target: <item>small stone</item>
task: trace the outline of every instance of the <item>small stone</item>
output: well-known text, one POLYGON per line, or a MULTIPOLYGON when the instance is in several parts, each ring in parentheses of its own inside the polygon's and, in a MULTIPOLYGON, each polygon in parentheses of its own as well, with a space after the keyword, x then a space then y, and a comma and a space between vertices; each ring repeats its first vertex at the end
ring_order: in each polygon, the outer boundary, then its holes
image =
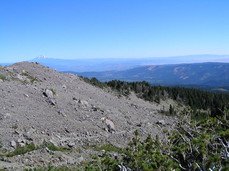
POLYGON ((92 110, 95 111, 97 111, 98 110, 96 106, 92 106, 92 110))
POLYGON ((6 119, 10 119, 11 118, 11 114, 10 113, 6 113, 4 117, 6 119))
POLYGON ((73 147, 75 146, 75 143, 73 142, 69 142, 67 145, 72 148, 73 147))
POLYGON ((55 107, 56 103, 55 100, 50 98, 48 102, 52 105, 54 105, 55 107))
POLYGON ((75 164, 75 161, 72 159, 68 159, 67 162, 67 164, 71 165, 75 164))
POLYGON ((82 156, 77 159, 79 162, 83 162, 84 160, 84 158, 82 156))
POLYGON ((15 134, 19 135, 21 133, 19 131, 15 130, 15 134))
POLYGON ((17 79, 22 80, 23 80, 23 76, 22 76, 19 74, 17 74, 16 77, 17 79))
POLYGON ((106 131, 111 133, 115 132, 115 127, 113 122, 105 117, 103 117, 101 118, 102 122, 104 122, 105 123, 107 127, 105 129, 106 131))
POLYGON ((84 100, 78 100, 78 103, 81 104, 85 106, 89 106, 88 102, 84 100))
POLYGON ((65 128, 65 130, 67 133, 71 133, 70 132, 68 128, 65 128))
POLYGON ((17 145, 15 141, 14 140, 10 142, 11 147, 16 148, 17 145))
POLYGON ((20 148, 21 147, 23 147, 27 144, 23 143, 19 143, 20 148))
POLYGON ((61 109, 58 113, 64 117, 66 117, 66 115, 61 109))
POLYGON ((28 94, 24 94, 25 97, 29 97, 29 95, 28 94))
POLYGON ((163 120, 158 120, 156 123, 158 124, 165 125, 165 121, 163 120))
POLYGON ((54 98, 52 97, 54 96, 52 91, 48 89, 46 89, 44 93, 45 96, 50 98, 54 98))
POLYGON ((139 123, 135 126, 141 127, 142 125, 142 123, 139 123))
POLYGON ((50 151, 48 147, 46 147, 40 150, 42 151, 39 152, 44 153, 50 153, 50 151))
POLYGON ((24 143, 26 141, 24 139, 20 138, 16 141, 19 143, 24 143))

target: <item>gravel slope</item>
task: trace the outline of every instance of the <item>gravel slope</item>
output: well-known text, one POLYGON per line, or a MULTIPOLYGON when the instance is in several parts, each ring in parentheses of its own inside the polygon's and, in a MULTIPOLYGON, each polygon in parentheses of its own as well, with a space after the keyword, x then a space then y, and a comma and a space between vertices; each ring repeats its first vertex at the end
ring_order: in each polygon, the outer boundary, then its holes
POLYGON ((7 67, 0 67, 0 138, 1 145, 4 146, 0 150, 1 153, 13 151, 19 146, 23 146, 32 143, 36 145, 41 145, 44 141, 52 143, 57 146, 67 146, 73 148, 72 152, 55 154, 48 149, 41 149, 24 155, 7 158, 5 157, 0 158, 0 168, 5 168, 13 170, 19 170, 25 167, 52 165, 62 165, 73 164, 85 159, 90 150, 86 149, 80 153, 76 150, 87 144, 96 144, 111 143, 117 146, 124 146, 130 139, 133 135, 133 131, 137 129, 143 137, 149 134, 153 136, 157 134, 162 135, 162 129, 171 127, 174 121, 174 119, 161 115, 157 114, 157 110, 164 108, 168 108, 171 101, 163 102, 159 105, 154 103, 150 103, 138 98, 133 94, 128 97, 120 97, 116 95, 108 89, 104 90, 93 86, 86 83, 77 76, 72 74, 64 74, 36 63, 21 62, 7 67), (109 132, 106 124, 101 120, 102 116, 113 122, 115 128, 115 132, 109 132), (159 120, 164 120, 166 124, 162 126, 155 123, 159 120))

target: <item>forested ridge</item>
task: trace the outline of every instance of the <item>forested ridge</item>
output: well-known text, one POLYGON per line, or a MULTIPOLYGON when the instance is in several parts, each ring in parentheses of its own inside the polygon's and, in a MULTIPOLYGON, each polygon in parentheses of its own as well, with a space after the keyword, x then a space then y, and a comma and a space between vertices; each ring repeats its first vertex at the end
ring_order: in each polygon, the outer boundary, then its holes
POLYGON ((144 81, 140 82, 128 82, 116 80, 105 82, 104 83, 99 81, 95 78, 89 79, 85 77, 82 77, 85 81, 93 85, 97 86, 101 88, 105 87, 109 87, 114 90, 117 91, 123 95, 128 96, 131 92, 131 91, 135 92, 138 97, 148 101, 159 103, 160 103, 161 100, 165 100, 166 98, 170 98, 178 102, 178 103, 182 103, 189 106, 194 110, 198 109, 202 109, 206 110, 208 109, 212 110, 218 108, 216 109, 224 110, 227 106, 229 102, 229 94, 227 93, 218 93, 205 91, 192 88, 175 87, 157 86, 153 86, 147 82, 144 81))

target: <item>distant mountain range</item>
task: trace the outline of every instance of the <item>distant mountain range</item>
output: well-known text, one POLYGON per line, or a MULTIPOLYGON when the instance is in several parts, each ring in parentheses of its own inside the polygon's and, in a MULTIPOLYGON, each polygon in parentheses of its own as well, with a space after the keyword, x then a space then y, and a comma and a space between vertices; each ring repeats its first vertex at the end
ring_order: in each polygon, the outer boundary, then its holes
POLYGON ((128 81, 146 81, 154 85, 159 85, 180 86, 200 88, 212 87, 217 88, 221 87, 221 90, 223 90, 222 87, 229 87, 229 63, 196 63, 194 64, 182 64, 160 65, 155 65, 139 67, 123 71, 114 71, 98 72, 94 72, 74 73, 79 75, 88 77, 90 78, 95 77, 101 81, 119 80, 128 81))
MULTIPOLYGON (((229 55, 190 55, 188 56, 158 57, 146 58, 131 58, 109 59, 73 59, 75 60, 58 59, 43 57, 39 57, 29 61, 30 62, 37 62, 41 64, 57 70, 61 72, 67 72, 89 77, 95 77, 102 81, 107 81, 116 79, 126 81, 147 81, 154 85, 180 86, 187 87, 191 87, 203 89, 229 92, 229 55)), ((7 64, 1 64, 4 65, 9 65, 7 64)))
POLYGON ((183 56, 163 57, 141 58, 133 58, 99 59, 78 59, 70 60, 62 59, 58 59, 43 57, 39 57, 29 61, 30 62, 39 62, 40 64, 48 66, 57 70, 58 71, 62 71, 85 72, 90 72, 109 71, 113 70, 117 71, 121 71, 131 69, 138 67, 150 65, 158 65, 173 64, 192 63, 215 62, 228 62, 229 64, 229 55, 191 55, 187 56, 183 56))

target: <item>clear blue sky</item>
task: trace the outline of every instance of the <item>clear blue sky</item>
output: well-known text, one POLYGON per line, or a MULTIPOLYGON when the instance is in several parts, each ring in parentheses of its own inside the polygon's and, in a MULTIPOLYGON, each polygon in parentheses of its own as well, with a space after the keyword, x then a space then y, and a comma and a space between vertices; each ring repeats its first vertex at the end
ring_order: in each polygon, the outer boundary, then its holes
POLYGON ((51 58, 64 58, 68 59, 83 58, 105 58, 156 57, 197 54, 229 54, 229 0, 0 0, 0 62, 12 62, 31 59, 41 55, 45 55, 51 58))

